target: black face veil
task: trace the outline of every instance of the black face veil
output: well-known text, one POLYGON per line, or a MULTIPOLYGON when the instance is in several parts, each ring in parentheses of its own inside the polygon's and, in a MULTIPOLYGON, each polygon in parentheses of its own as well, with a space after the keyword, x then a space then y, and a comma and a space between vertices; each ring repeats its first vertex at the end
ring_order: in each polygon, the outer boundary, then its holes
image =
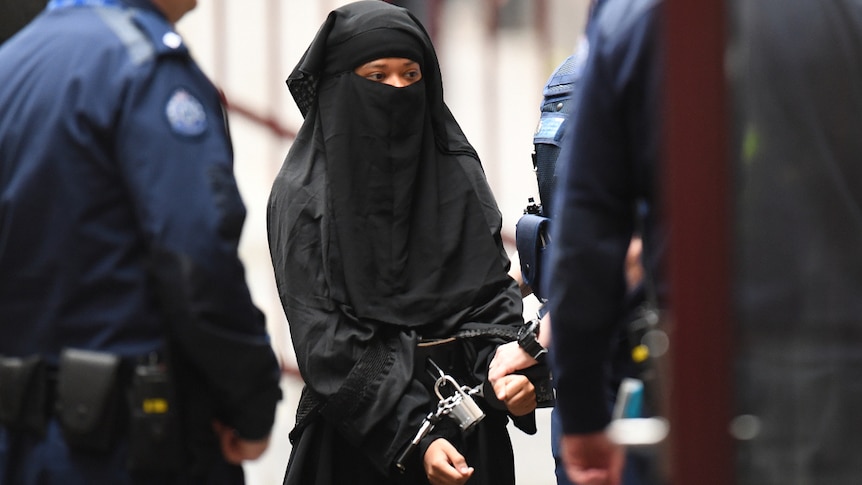
POLYGON ((281 298, 290 320, 315 320, 311 313, 321 312, 357 323, 424 328, 423 332, 444 334, 487 310, 495 298, 510 287, 506 271, 507 260, 500 242, 500 216, 476 155, 444 103, 439 64, 427 33, 409 12, 378 0, 352 3, 331 13, 286 83, 306 119, 274 185, 268 215, 270 246, 281 298), (364 79, 352 72, 356 66, 383 57, 407 57, 421 64, 422 80, 403 89, 364 79))

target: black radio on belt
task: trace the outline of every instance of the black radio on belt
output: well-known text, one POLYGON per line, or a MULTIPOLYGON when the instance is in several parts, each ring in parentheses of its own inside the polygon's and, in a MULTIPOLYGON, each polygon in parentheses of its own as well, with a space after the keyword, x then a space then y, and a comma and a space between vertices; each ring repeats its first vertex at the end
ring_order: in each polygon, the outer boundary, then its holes
POLYGON ((130 470, 166 472, 177 471, 182 464, 182 443, 172 379, 167 364, 155 352, 135 366, 132 378, 130 397, 130 449, 128 466, 130 470))

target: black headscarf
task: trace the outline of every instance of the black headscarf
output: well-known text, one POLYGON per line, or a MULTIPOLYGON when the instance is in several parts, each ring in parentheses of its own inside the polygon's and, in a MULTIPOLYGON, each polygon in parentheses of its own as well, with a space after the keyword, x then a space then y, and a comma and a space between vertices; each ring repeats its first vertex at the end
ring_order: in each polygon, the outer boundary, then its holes
MULTIPOLYGON (((422 25, 406 10, 378 1, 362 1, 333 10, 287 81, 288 85, 306 119, 272 192, 270 220, 271 241, 277 276, 285 290, 298 271, 319 275, 326 280, 328 297, 356 318, 412 328, 442 321, 474 305, 483 291, 499 292, 508 261, 502 255, 499 235, 500 217, 477 156, 444 103, 439 65, 431 42, 422 25), (420 63, 423 80, 406 88, 397 88, 362 78, 352 72, 355 67, 380 57, 407 57, 420 63), (318 226, 323 260, 296 259, 301 248, 291 249, 298 223, 318 226), (311 204, 316 204, 316 218, 304 219, 299 211, 311 204)), ((294 300, 297 294, 293 289, 284 298, 294 300)))
POLYGON ((349 441, 357 445, 370 434, 390 436, 391 447, 363 446, 381 470, 415 431, 411 426, 435 405, 412 379, 414 351, 418 337, 447 337, 466 322, 516 325, 523 322, 520 292, 506 273, 509 263, 500 237, 501 217, 477 156, 444 102, 439 65, 431 42, 423 27, 407 10, 379 1, 360 1, 332 11, 286 82, 305 120, 274 183, 268 211, 269 242, 279 293, 288 319, 298 364, 309 389, 329 403, 325 412, 349 441), (388 57, 406 57, 421 64, 422 80, 400 89, 357 76, 352 70, 368 61, 388 57), (347 414, 332 411, 344 402, 350 403, 347 414))

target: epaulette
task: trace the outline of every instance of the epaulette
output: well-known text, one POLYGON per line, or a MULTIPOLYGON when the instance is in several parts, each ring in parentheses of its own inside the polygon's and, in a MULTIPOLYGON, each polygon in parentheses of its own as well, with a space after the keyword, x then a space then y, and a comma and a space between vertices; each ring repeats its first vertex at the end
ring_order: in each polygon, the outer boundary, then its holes
POLYGON ((543 89, 543 97, 549 97, 571 92, 575 83, 578 79, 583 61, 579 52, 567 58, 553 73, 543 89))
POLYGON ((134 22, 149 39, 157 55, 173 54, 184 55, 188 55, 188 49, 181 35, 176 32, 172 25, 156 14, 142 10, 133 10, 132 19, 134 22))
POLYGON ((124 45, 132 62, 139 65, 155 57, 166 55, 177 55, 188 56, 188 50, 181 36, 173 30, 172 26, 162 18, 153 13, 137 9, 124 9, 106 8, 99 10, 99 14, 108 27, 114 32, 124 45))

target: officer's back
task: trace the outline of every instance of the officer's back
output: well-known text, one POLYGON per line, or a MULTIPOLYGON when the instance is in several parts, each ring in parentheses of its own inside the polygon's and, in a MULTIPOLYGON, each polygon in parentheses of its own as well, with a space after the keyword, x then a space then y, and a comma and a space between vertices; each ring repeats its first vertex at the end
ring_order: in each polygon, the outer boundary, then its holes
POLYGON ((157 472, 155 483, 167 483, 192 471, 219 476, 219 482, 240 483, 242 471, 221 459, 211 420, 219 421, 235 436, 234 447, 266 442, 280 394, 278 366, 268 341, 263 316, 252 303, 236 251, 245 213, 233 176, 231 144, 218 94, 194 62, 172 24, 195 4, 186 0, 52 0, 44 13, 0 47, 0 248, 0 462, 0 483, 146 483, 137 478, 157 472))

